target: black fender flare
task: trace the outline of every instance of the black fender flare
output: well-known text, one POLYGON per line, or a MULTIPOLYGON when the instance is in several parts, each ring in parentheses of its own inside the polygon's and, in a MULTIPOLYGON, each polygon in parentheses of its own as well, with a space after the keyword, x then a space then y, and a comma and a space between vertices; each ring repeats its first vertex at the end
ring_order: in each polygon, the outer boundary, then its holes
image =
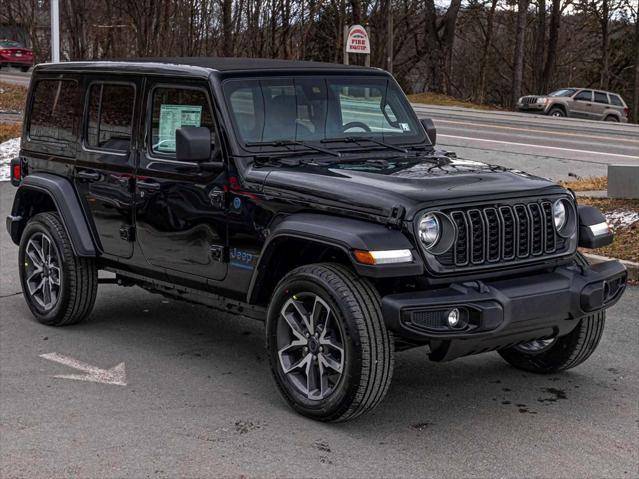
POLYGON ((424 267, 420 254, 402 231, 389 228, 382 224, 355 219, 314 213, 297 213, 288 216, 271 228, 270 232, 261 252, 249 286, 247 297, 249 303, 253 302, 257 296, 270 261, 283 239, 298 239, 334 247, 344 252, 349 259, 355 271, 362 276, 374 278, 384 278, 416 276, 424 274, 424 267), (355 249, 368 251, 383 250, 410 249, 413 255, 413 261, 409 263, 378 265, 365 265, 357 262, 352 253, 355 249))
POLYGON ((7 229, 14 243, 19 244, 21 235, 28 220, 29 200, 29 193, 34 191, 48 195, 54 204, 69 237, 75 254, 81 257, 97 257, 97 251, 92 233, 73 185, 68 179, 50 173, 34 173, 28 175, 21 181, 14 198, 11 216, 7 218, 7 229))

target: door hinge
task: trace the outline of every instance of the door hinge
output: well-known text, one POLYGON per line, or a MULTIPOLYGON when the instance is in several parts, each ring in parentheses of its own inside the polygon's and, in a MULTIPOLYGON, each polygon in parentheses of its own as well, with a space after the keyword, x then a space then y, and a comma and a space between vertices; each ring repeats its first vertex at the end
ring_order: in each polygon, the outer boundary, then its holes
POLYGON ((219 209, 223 209, 225 206, 226 195, 223 189, 216 187, 209 192, 209 198, 211 205, 219 209))
POLYGON ((405 210, 404 206, 400 205, 395 205, 392 209, 390 214, 387 219, 386 225, 392 228, 401 229, 402 222, 404 218, 405 214, 405 210))
POLYGON ((132 225, 122 225, 119 230, 121 239, 126 241, 131 242, 135 241, 135 227, 132 225))
POLYGON ((210 245, 210 255, 212 260, 218 262, 222 262, 224 259, 224 246, 218 245, 210 245))

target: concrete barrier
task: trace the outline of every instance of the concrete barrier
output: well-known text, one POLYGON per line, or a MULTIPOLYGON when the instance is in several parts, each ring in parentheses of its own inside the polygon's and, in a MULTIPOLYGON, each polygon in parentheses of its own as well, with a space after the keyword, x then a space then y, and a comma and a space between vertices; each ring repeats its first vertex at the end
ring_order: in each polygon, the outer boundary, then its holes
POLYGON ((608 196, 611 198, 626 198, 639 199, 639 164, 635 165, 616 165, 608 165, 608 196))

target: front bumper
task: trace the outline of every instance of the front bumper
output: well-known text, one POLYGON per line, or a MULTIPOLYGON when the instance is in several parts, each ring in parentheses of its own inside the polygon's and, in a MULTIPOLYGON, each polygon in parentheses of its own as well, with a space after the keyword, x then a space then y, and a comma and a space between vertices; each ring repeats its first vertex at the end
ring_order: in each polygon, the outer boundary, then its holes
POLYGON ((517 103, 516 107, 518 111, 522 112, 537 113, 545 113, 546 109, 546 104, 541 104, 537 103, 527 104, 517 103))
POLYGON ((24 56, 20 57, 12 56, 6 56, 0 55, 0 64, 4 65, 15 66, 31 66, 34 64, 33 57, 24 56))
POLYGON ((617 302, 625 290, 627 275, 625 267, 617 260, 584 267, 575 265, 557 268, 553 271, 517 278, 482 282, 453 283, 449 287, 423 291, 388 295, 382 298, 382 311, 387 327, 400 337, 418 343, 430 343, 432 360, 448 360, 465 355, 503 348, 531 340, 566 335, 577 325, 579 318, 609 307, 617 302), (456 327, 450 327, 446 321, 448 311, 457 308, 464 320, 456 327))

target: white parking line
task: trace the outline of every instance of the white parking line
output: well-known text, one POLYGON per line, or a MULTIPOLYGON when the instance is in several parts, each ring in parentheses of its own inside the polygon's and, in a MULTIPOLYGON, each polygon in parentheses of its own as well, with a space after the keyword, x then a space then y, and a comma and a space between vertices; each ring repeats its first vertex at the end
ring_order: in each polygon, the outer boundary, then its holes
POLYGON ((592 154, 625 158, 635 159, 639 162, 639 156, 636 156, 595 151, 549 146, 545 146, 537 144, 530 144, 526 143, 502 141, 498 140, 483 139, 470 137, 441 134, 437 134, 438 138, 442 137, 467 140, 473 141, 493 143, 499 144, 514 145, 529 147, 537 149, 547 149, 571 152, 577 152, 587 154, 592 154))

